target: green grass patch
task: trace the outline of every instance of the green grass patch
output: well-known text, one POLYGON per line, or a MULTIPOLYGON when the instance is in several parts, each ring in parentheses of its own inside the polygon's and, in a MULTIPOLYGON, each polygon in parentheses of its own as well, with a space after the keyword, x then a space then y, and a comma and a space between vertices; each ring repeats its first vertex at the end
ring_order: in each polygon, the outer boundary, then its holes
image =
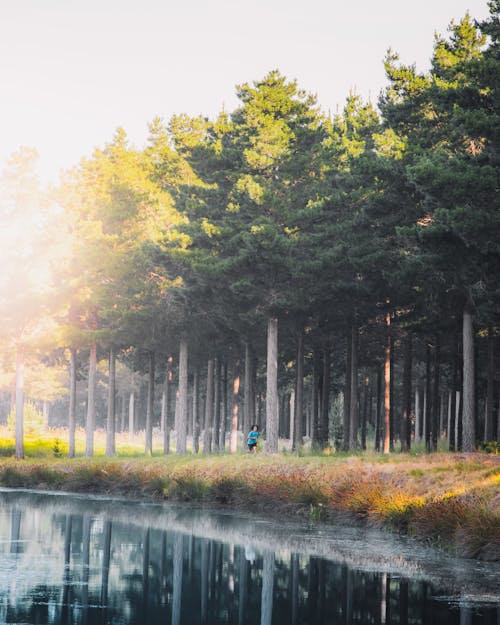
POLYGON ((419 468, 414 468, 416 469, 411 469, 408 474, 414 477, 421 477, 425 475, 425 471, 423 469, 419 468))

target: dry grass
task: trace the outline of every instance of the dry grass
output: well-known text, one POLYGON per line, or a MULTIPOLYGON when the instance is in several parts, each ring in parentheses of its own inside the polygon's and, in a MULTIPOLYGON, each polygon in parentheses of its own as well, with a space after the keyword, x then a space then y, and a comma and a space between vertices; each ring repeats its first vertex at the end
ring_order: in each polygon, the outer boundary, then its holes
MULTIPOLYGON (((54 458, 55 439, 59 452, 66 453, 64 431, 49 433, 32 446, 37 458, 18 461, 4 458, 0 463, 0 484, 5 486, 53 489, 215 503, 237 507, 263 510, 280 514, 307 515, 314 520, 327 520, 341 513, 370 524, 387 526, 453 549, 462 555, 485 559, 500 560, 500 458, 483 454, 434 454, 417 456, 397 454, 382 456, 371 453, 354 456, 335 454, 326 456, 258 455, 188 456, 182 457, 156 455, 149 459, 143 456, 144 437, 129 439, 127 434, 117 435, 118 458, 102 458, 105 444, 104 433, 96 433, 95 449, 100 458, 54 458)), ((77 452, 83 453, 84 438, 81 431, 78 436, 77 452)), ((161 449, 161 441, 156 438, 156 449, 161 449)), ((0 448, 3 443, 0 431, 0 448)))

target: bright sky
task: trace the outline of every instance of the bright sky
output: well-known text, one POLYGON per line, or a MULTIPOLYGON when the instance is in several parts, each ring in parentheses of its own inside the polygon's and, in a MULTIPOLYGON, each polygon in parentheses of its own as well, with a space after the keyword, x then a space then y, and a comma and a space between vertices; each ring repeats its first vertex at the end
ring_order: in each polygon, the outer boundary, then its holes
POLYGON ((235 107, 234 85, 262 78, 270 69, 278 69, 288 77, 298 79, 300 86, 316 94, 324 110, 341 108, 350 88, 375 101, 385 81, 382 61, 388 47, 399 52, 403 62, 416 62, 419 68, 427 69, 435 31, 444 33, 451 18, 460 19, 468 9, 474 18, 487 17, 486 0, 251 0, 47 0, 0 0, 0 164, 21 145, 36 146, 41 154, 40 170, 43 180, 57 181, 59 169, 71 166, 110 139, 116 126, 123 126, 133 143, 142 147, 147 135, 147 124, 156 114, 167 120, 174 113, 202 114, 212 117, 225 105, 227 111, 235 107))

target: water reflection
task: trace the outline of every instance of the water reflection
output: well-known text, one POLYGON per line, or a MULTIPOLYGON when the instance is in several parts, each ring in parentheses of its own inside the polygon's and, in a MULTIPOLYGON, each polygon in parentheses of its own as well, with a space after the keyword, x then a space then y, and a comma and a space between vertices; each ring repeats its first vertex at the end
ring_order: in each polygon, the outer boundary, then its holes
POLYGON ((240 519, 228 514, 202 512, 185 507, 155 506, 28 493, 2 492, 0 496, 0 623, 101 624, 113 623, 179 625, 232 624, 245 625, 356 624, 441 624, 472 625, 500 623, 499 566, 453 561, 430 552, 409 547, 403 542, 375 534, 347 531, 329 532, 291 526, 285 527, 248 517, 240 519), (392 557, 384 559, 383 552, 390 550, 392 557), (360 552, 371 554, 366 560, 360 552))

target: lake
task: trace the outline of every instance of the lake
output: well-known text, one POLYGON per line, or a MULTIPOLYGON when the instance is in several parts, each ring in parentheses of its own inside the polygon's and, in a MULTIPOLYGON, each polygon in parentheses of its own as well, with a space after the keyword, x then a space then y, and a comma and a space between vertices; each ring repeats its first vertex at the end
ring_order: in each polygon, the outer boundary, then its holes
POLYGON ((453 558, 406 538, 357 527, 310 525, 306 523, 271 520, 252 515, 169 503, 152 504, 99 497, 1 489, 0 494, 0 623, 32 624, 209 625, 222 624, 251 625, 415 624, 500 625, 500 564, 453 558))

